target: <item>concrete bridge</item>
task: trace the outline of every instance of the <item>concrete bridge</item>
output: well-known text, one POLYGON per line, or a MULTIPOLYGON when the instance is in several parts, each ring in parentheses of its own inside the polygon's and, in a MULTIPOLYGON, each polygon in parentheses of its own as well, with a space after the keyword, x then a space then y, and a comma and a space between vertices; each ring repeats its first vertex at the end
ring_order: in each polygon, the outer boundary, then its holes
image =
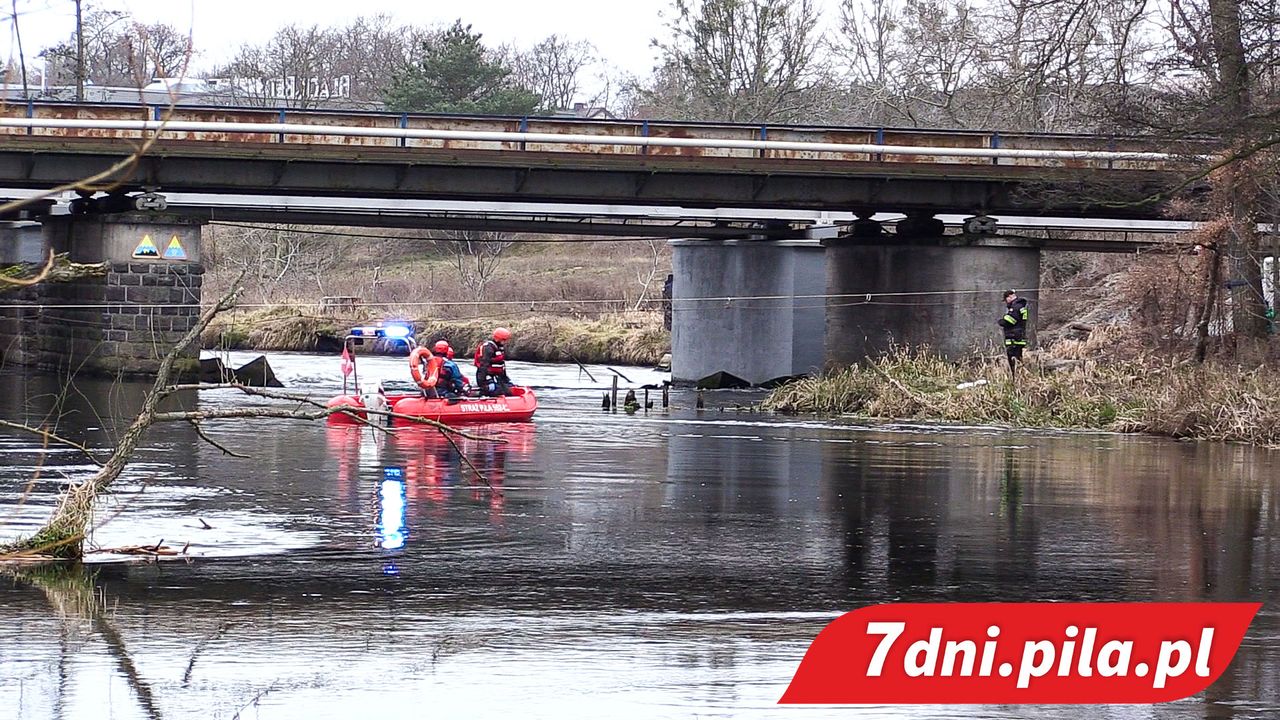
MULTIPOLYGON (((478 118, 212 108, 30 104, 4 107, 0 117, 0 187, 41 190, 91 179, 107 193, 82 192, 67 216, 37 202, 7 216, 42 220, 41 250, 68 252, 74 260, 111 263, 103 279, 27 292, 30 311, 6 307, 9 336, 22 336, 20 359, 45 365, 75 363, 103 371, 149 372, 160 350, 192 325, 200 295, 200 224, 209 217, 194 206, 169 208, 167 197, 176 193, 332 198, 335 208, 357 200, 544 206, 547 213, 506 213, 507 229, 591 233, 625 204, 644 228, 672 207, 689 216, 682 229, 654 234, 674 238, 673 354, 676 379, 692 380, 722 369, 755 383, 853 361, 896 344, 926 344, 954 356, 991 344, 1000 288, 1013 287, 1035 297, 1042 241, 999 232, 998 215, 1033 215, 1072 218, 1155 218, 1161 209, 1150 199, 1183 177, 1191 157, 1212 151, 1204 144, 1165 149, 1137 139, 1080 136, 508 118, 478 118), (796 212, 846 215, 841 225, 794 221, 796 212), (594 223, 550 222, 567 202, 594 223), (968 215, 959 234, 946 234, 940 213, 968 215), (713 218, 734 208, 757 210, 734 219, 713 218), (883 213, 906 214, 891 226, 879 221, 883 213)), ((454 226, 501 220, 503 213, 446 213, 454 226)), ((347 213, 345 224, 384 224, 386 213, 347 213)), ((402 222, 441 226, 442 214, 406 213, 402 222)), ((286 215, 240 208, 251 219, 286 221, 286 215)), ((307 223, 335 216, 312 206, 307 223)), ((0 262, 12 258, 11 243, 0 242, 0 262)))

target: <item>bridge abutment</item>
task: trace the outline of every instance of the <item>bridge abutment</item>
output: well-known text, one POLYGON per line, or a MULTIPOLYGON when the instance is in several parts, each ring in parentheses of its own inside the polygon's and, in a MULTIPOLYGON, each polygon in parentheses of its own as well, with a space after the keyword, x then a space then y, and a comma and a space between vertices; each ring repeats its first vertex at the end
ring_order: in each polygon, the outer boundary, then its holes
POLYGON ((815 371, 822 367, 824 307, 821 297, 824 291, 823 249, 817 240, 673 240, 672 372, 675 382, 693 382, 722 371, 754 384, 815 371))
MULTIPOLYGON (((203 268, 200 262, 200 224, 176 218, 132 214, 107 216, 54 216, 43 219, 43 246, 78 263, 107 263, 106 276, 45 283, 24 292, 23 306, 0 324, 0 345, 8 360, 62 372, 104 375, 147 375, 155 372, 162 357, 194 326, 199 314, 203 268)), ((184 376, 198 372, 198 342, 186 348, 176 370, 184 376)))
POLYGON ((1003 309, 1001 291, 1012 288, 1032 300, 1033 313, 1038 299, 1040 250, 1030 245, 990 238, 959 246, 948 243, 956 238, 938 238, 911 240, 845 238, 826 240, 826 362, 832 366, 845 366, 882 354, 897 346, 915 349, 926 347, 945 357, 954 359, 997 350, 1001 339, 997 321, 1003 309))

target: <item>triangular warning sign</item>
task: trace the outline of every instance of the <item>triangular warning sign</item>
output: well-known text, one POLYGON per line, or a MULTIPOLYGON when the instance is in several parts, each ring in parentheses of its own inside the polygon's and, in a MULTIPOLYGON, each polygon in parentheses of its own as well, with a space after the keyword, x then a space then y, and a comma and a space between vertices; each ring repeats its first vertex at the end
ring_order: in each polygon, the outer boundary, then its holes
POLYGON ((159 258, 160 254, 157 247, 148 233, 135 248, 132 255, 135 258, 159 258))
POLYGON ((165 259, 182 260, 187 259, 187 255, 176 235, 173 235, 164 253, 165 259))

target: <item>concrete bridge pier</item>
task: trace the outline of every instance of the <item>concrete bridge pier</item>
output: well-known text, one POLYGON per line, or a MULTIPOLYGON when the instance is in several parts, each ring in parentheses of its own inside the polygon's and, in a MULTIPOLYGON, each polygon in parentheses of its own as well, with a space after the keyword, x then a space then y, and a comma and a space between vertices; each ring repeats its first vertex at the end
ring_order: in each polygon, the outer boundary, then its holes
POLYGON ((818 371, 823 363, 824 294, 826 281, 823 266, 824 251, 818 239, 772 240, 692 240, 671 240, 673 251, 672 334, 672 380, 690 384, 722 370, 752 384, 818 371))
POLYGON ((1012 289, 1031 300, 1033 333, 1038 298, 1040 250, 1024 242, 994 237, 964 240, 954 237, 921 237, 914 239, 840 237, 826 240, 826 362, 834 367, 848 365, 882 354, 896 346, 927 347, 947 358, 957 358, 999 351, 1001 341, 997 321, 1003 312, 1002 291, 1012 289))
MULTIPOLYGON (((39 313, 38 306, 39 288, 9 289, 0 296, 0 363, 10 363, 20 365, 33 364, 38 347, 38 337, 33 333, 25 333, 24 328, 37 326, 39 313)), ((0 222, 0 267, 23 263, 38 264, 47 258, 42 229, 39 223, 25 221, 15 222, 0 222)))
MULTIPOLYGON (((103 375, 149 375, 157 370, 161 358, 195 323, 199 315, 203 269, 200 260, 200 224, 179 218, 144 214, 123 214, 106 216, 52 216, 43 219, 43 246, 59 253, 68 253, 70 261, 82 263, 108 263, 107 275, 68 282, 44 283, 26 292, 23 301, 31 306, 18 321, 0 324, 0 346, 15 362, 63 372, 103 375)), ((198 372, 198 343, 185 349, 177 371, 191 377, 198 372)))

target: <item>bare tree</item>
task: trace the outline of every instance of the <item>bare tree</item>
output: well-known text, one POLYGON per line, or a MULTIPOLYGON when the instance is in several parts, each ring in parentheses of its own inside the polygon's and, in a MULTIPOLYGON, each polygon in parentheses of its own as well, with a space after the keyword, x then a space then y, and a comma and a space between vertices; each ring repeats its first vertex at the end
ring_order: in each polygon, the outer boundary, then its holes
POLYGON ((649 239, 647 243, 651 253, 649 267, 637 271, 637 281, 641 287, 640 292, 632 308, 633 311, 639 310, 647 299, 652 285, 661 272, 661 248, 666 245, 659 240, 649 239))
POLYGON ((849 97, 861 109, 854 121, 884 125, 911 120, 911 110, 904 101, 906 93, 904 86, 908 76, 909 49, 902 41, 902 4, 894 0, 844 0, 840 8, 839 32, 832 43, 832 49, 841 62, 840 70, 849 84, 849 97))
POLYGON ((486 289, 501 263, 504 252, 514 244, 507 233, 472 230, 451 230, 434 233, 434 245, 449 258, 458 275, 459 283, 470 292, 474 300, 479 301, 485 298, 486 289))
POLYGON ((231 80, 231 93, 239 101, 258 106, 287 105, 306 108, 324 106, 365 105, 379 101, 398 69, 413 60, 424 39, 439 31, 393 24, 388 16, 381 15, 370 18, 360 18, 343 27, 289 26, 282 28, 264 45, 242 45, 231 61, 208 74, 213 77, 224 77, 231 80))
POLYGON ((540 96, 542 100, 541 110, 552 111, 571 107, 579 95, 582 72, 596 61, 596 49, 587 41, 571 41, 559 35, 553 34, 527 50, 507 49, 516 83, 540 96))
POLYGON ((654 44, 662 51, 662 65, 645 93, 645 102, 659 111, 679 117, 747 122, 813 121, 829 99, 821 90, 827 78, 818 13, 813 0, 674 0, 675 15, 669 23, 671 40, 654 44))
POLYGON ((348 260, 352 247, 359 240, 353 237, 316 234, 305 226, 283 225, 279 226, 211 226, 206 258, 212 267, 229 269, 233 274, 243 273, 244 295, 259 302, 270 304, 310 296, 309 287, 314 286, 321 296, 326 293, 328 282, 342 263, 348 260))
MULTIPOLYGON (((133 21, 130 15, 120 11, 94 10, 85 16, 82 26, 84 53, 85 79, 93 84, 107 86, 142 87, 158 77, 174 77, 184 75, 193 50, 190 35, 170 25, 158 23, 144 25, 133 21)), ((46 64, 46 80, 52 84, 75 84, 79 49, 77 39, 74 35, 70 40, 42 51, 46 64)))

